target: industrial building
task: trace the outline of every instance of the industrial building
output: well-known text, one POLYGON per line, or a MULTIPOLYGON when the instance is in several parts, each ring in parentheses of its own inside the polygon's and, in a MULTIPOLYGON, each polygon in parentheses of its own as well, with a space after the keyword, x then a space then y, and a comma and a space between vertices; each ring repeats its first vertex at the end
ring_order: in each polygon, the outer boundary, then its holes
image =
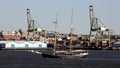
POLYGON ((39 41, 0 41, 0 48, 3 49, 36 49, 43 48, 47 48, 47 44, 39 41))

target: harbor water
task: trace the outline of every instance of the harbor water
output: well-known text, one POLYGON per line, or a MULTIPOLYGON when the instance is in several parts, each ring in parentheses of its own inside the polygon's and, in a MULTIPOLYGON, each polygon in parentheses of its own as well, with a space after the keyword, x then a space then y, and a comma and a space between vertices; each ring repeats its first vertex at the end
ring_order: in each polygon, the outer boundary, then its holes
MULTIPOLYGON (((120 68, 120 52, 119 50, 115 51, 109 50, 88 50, 89 54, 86 58, 68 58, 62 59, 58 58, 60 59, 48 58, 43 58, 40 54, 32 53, 31 51, 27 50, 1 50, 0 53, 0 68, 120 68)), ((49 51, 45 51, 45 50, 41 52, 48 53, 52 53, 49 51)))

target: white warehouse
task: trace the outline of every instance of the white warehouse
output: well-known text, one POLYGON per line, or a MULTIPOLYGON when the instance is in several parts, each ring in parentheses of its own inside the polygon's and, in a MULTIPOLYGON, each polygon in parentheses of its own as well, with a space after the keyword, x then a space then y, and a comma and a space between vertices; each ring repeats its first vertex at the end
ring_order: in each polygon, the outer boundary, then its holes
POLYGON ((27 48, 25 49, 30 48, 47 48, 47 44, 39 41, 0 41, 0 48, 12 48, 10 49, 17 48, 27 48))

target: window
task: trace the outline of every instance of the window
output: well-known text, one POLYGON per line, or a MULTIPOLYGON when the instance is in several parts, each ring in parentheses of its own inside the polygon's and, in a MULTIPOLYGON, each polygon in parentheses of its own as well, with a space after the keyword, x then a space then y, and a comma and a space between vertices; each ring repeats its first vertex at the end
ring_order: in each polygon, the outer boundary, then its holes
POLYGON ((13 44, 11 44, 11 48, 14 48, 16 46, 13 44))
POLYGON ((28 48, 28 44, 25 44, 25 48, 28 48))
POLYGON ((38 44, 38 47, 41 48, 42 48, 42 44, 38 44))

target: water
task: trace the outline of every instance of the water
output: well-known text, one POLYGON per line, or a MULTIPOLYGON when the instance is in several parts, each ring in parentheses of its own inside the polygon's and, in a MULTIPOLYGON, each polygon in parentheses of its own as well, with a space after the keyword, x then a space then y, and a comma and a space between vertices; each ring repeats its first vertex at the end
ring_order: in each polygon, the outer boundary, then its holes
MULTIPOLYGON (((42 58, 42 56, 38 54, 33 53, 29 51, 19 50, 18 51, 14 50, 15 51, 0 51, 0 68, 69 68, 67 67, 72 68, 120 68, 120 51, 103 50, 89 50, 89 55, 85 58, 76 58, 66 59, 68 58, 64 59, 48 59, 42 58)), ((41 52, 47 53, 51 53, 49 50, 49 52, 47 51, 43 51, 41 52)))

